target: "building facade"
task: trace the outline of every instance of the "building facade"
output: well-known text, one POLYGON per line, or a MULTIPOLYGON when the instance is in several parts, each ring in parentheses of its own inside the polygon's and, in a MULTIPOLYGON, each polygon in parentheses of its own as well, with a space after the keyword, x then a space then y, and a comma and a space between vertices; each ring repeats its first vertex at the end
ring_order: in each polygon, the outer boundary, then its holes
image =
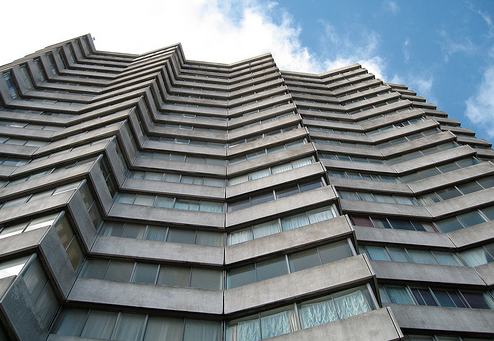
POLYGON ((229 65, 186 60, 180 44, 139 55, 97 51, 89 35, 53 45, 0 68, 0 340, 26 341, 127 340, 219 341, 290 340, 378 340, 493 341, 494 337, 494 155, 491 145, 403 85, 384 83, 357 64, 319 74, 279 71, 270 53, 229 65))

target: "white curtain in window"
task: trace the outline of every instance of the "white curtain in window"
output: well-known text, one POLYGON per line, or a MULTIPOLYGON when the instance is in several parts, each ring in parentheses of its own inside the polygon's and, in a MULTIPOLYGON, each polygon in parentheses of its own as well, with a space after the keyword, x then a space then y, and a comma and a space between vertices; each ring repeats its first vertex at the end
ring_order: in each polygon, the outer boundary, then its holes
POLYGON ((179 319, 173 319, 155 318, 151 317, 148 321, 143 341, 181 341, 183 334, 183 327, 184 321, 179 319))
POLYGON ((144 315, 128 314, 121 314, 118 324, 117 323, 114 339, 124 341, 139 341, 141 338, 142 332, 144 328, 145 317, 144 315))
POLYGON ((363 293, 360 291, 358 291, 353 293, 333 299, 337 310, 338 315, 341 319, 353 316, 364 313, 370 310, 366 302, 363 293))
POLYGON ((251 240, 253 239, 252 235, 252 231, 249 229, 245 229, 243 230, 242 230, 230 233, 228 237, 228 245, 232 245, 251 240))
POLYGON ((338 316, 334 304, 332 300, 327 300, 329 301, 320 302, 312 304, 302 305, 300 311, 302 323, 302 328, 307 328, 330 322, 337 320, 338 316))
POLYGON ((228 337, 228 341, 256 341, 261 340, 260 322, 257 317, 255 320, 240 322, 238 324, 228 327, 227 335, 228 337))
POLYGON ((222 213, 223 211, 223 204, 219 203, 207 202, 201 202, 200 205, 200 211, 209 212, 222 213))
POLYGON ((263 339, 280 335, 288 333, 292 331, 292 325, 287 311, 283 312, 261 318, 261 323, 262 337, 263 339))
POLYGON ((249 174, 249 180, 253 180, 265 177, 270 175, 270 173, 269 169, 263 169, 258 171, 257 171, 249 174))
POLYGON ((165 240, 166 232, 166 228, 162 227, 154 226, 148 226, 145 239, 150 240, 160 241, 164 241, 165 240))
POLYGON ((488 263, 489 262, 488 258, 490 258, 487 254, 483 248, 477 248, 471 250, 465 251, 464 250, 461 254, 469 266, 473 267, 488 263))
POLYGON ((291 170, 294 167, 289 163, 285 164, 283 164, 278 166, 272 167, 272 171, 271 169, 272 174, 275 174, 291 170))
POLYGON ((331 209, 332 208, 324 208, 322 209, 310 211, 308 212, 309 220, 311 224, 330 219, 334 217, 334 215, 331 209))
POLYGON ((255 239, 281 232, 280 231, 279 224, 277 220, 276 221, 268 222, 266 223, 253 226, 253 230, 254 238, 255 239))
POLYGON ((300 167, 313 163, 313 159, 311 158, 307 158, 300 160, 292 161, 293 168, 297 168, 300 167))
POLYGON ((309 220, 307 217, 305 213, 301 214, 290 217, 285 218, 281 220, 282 227, 283 231, 291 230, 292 229, 307 225, 309 224, 309 220))

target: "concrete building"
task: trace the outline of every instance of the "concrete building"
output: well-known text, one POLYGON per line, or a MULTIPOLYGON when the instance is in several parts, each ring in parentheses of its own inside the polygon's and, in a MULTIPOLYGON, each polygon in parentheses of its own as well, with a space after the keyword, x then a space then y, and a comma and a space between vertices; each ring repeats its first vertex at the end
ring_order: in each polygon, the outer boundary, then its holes
POLYGON ((272 340, 406 340, 465 341, 494 340, 494 154, 491 145, 403 85, 384 83, 358 64, 320 74, 280 71, 269 53, 229 65, 186 60, 180 44, 139 55, 97 51, 89 35, 53 45, 0 68, 0 340, 26 341, 127 340, 241 341, 272 340))

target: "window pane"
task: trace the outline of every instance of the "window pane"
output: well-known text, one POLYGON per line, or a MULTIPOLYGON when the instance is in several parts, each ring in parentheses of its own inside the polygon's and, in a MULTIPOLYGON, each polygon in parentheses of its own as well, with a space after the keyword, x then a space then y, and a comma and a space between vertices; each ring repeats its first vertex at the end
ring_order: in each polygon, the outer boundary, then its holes
POLYGON ((117 236, 117 237, 121 236, 121 235, 123 228, 124 223, 112 222, 106 222, 103 224, 102 231, 99 233, 105 236, 117 236))
POLYGON ((478 309, 490 309, 489 305, 488 305, 484 296, 482 293, 468 292, 462 291, 461 293, 466 300, 470 306, 470 307, 478 309))
POLYGON ((489 207, 483 208, 481 210, 490 220, 494 220, 494 206, 489 207))
POLYGON ((321 261, 318 254, 316 248, 311 250, 303 251, 288 256, 289 260, 290 268, 291 272, 302 270, 316 266, 321 265, 321 261))
POLYGON ((160 241, 164 241, 166 237, 166 233, 167 229, 166 227, 154 226, 149 225, 147 228, 146 234, 144 238, 148 240, 160 241))
POLYGON ((391 300, 392 303, 401 304, 409 304, 413 305, 414 304, 405 287, 393 286, 387 286, 387 291, 391 300))
POLYGON ((256 282, 256 275, 255 264, 248 265, 234 269, 227 272, 227 289, 229 289, 256 282))
POLYGON ((453 187, 454 188, 448 188, 435 192, 444 200, 446 200, 460 196, 461 196, 461 194, 457 189, 453 187))
POLYGON ((84 268, 82 269, 81 276, 84 277, 99 279, 103 279, 105 274, 108 263, 108 260, 86 260, 85 265, 84 263, 84 268))
POLYGON ((400 248, 396 248, 388 247, 387 249, 393 261, 402 262, 411 262, 411 261, 405 250, 400 248))
POLYGON ((483 189, 478 183, 474 182, 470 182, 462 185, 459 185, 457 186, 460 191, 464 194, 468 194, 474 192, 479 191, 483 189))
POLYGON ((478 248, 474 248, 474 249, 461 252, 461 254, 464 259, 469 266, 473 267, 489 263, 494 261, 494 260, 484 248, 480 247, 478 248))
POLYGON ((454 253, 437 251, 432 251, 433 254, 441 265, 454 266, 463 266, 463 264, 462 264, 454 253))
POLYGON ((345 318, 368 312, 370 309, 365 299, 363 292, 359 290, 355 292, 343 295, 340 293, 334 295, 334 302, 339 318, 345 318))
POLYGON ((220 341, 221 337, 221 323, 219 322, 208 321, 194 320, 186 320, 185 324, 185 328, 183 337, 183 341, 220 341))
POLYGON ((408 250, 408 253, 414 263, 427 264, 438 264, 437 262, 432 255, 430 251, 420 250, 408 250))
POLYGON ((148 320, 144 337, 144 341, 154 341, 158 340, 175 341, 182 341, 183 333, 183 329, 184 321, 181 319, 170 319, 166 318, 150 317, 148 320))
POLYGON ((435 222, 435 224, 440 231, 444 233, 451 232, 460 229, 464 228, 463 227, 459 222, 456 217, 453 217, 445 219, 435 222))
POLYGON ((456 307, 456 306, 453 301, 449 295, 446 290, 433 289, 434 294, 439 303, 440 306, 445 307, 456 307))
POLYGON ((366 246, 366 248, 369 254, 371 259, 374 260, 390 261, 391 260, 389 256, 384 247, 370 246, 366 246))
POLYGON ((172 208, 173 207, 174 199, 172 198, 158 196, 156 199, 155 204, 156 207, 172 208))
POLYGON ((121 235, 122 237, 131 238, 141 239, 143 236, 145 230, 145 226, 144 225, 136 224, 126 223, 124 227, 121 235))
POLYGON ((83 337, 93 338, 100 339, 109 339, 112 333, 117 317, 117 313, 97 311, 92 310, 90 313, 81 335, 83 337))
POLYGON ((158 270, 158 265, 155 264, 137 263, 135 269, 132 280, 132 282, 145 283, 154 284, 155 282, 158 270))
POLYGON ((116 328, 115 334, 113 339, 117 340, 128 341, 140 341, 143 330, 144 329, 145 315, 130 314, 122 313, 118 322, 116 328))
POLYGON ((328 299, 321 302, 301 304, 300 309, 300 316, 302 324, 302 328, 307 328, 330 322, 337 320, 338 316, 332 299, 328 299))
POLYGON ((293 186, 288 188, 276 190, 276 194, 278 199, 279 199, 299 193, 299 190, 297 186, 293 186))
POLYGON ((485 220, 480 214, 478 211, 472 211, 474 212, 470 212, 457 216, 458 220, 466 227, 467 227, 479 224, 485 222, 485 220))
POLYGON ((109 265, 107 272, 104 279, 106 280, 125 281, 130 281, 130 276, 134 266, 134 262, 128 262, 112 260, 109 265))
POLYGON ((262 262, 257 262, 257 280, 260 281, 275 277, 284 275, 288 273, 288 271, 285 256, 277 257, 277 258, 262 262))
POLYGON ((227 238, 228 245, 232 245, 236 244, 250 240, 254 239, 253 238, 252 230, 250 228, 246 229, 245 229, 234 232, 228 234, 228 240, 227 238))
POLYGON ((161 266, 158 279, 157 284, 168 286, 179 286, 188 287, 190 284, 190 268, 184 267, 161 266))
POLYGON ((372 221, 367 217, 360 217, 352 216, 349 218, 351 218, 353 225, 360 226, 374 227, 373 226, 372 221))
POLYGON ((218 270, 203 269, 197 268, 193 268, 191 278, 191 287, 199 288, 204 289, 221 290, 222 277, 222 271, 218 270))
POLYGON ((437 304, 432 295, 429 289, 417 289, 417 291, 421 296, 427 306, 437 306, 437 304))
POLYGON ((170 228, 168 233, 167 240, 169 242, 183 243, 194 244, 195 242, 195 236, 196 232, 195 230, 191 230, 179 229, 170 228))
POLYGON ((297 215, 281 219, 281 222, 283 231, 291 230, 292 229, 307 225, 309 224, 309 220, 306 215, 305 213, 297 215))
POLYGON ((308 211, 307 213, 310 223, 313 224, 321 221, 328 220, 334 217, 335 216, 331 208, 325 207, 324 208, 308 211))
POLYGON ((197 231, 196 244, 202 245, 217 246, 222 246, 223 242, 223 233, 212 232, 206 231, 197 231))
POLYGON ((345 258, 353 256, 353 253, 347 240, 319 247, 318 246, 318 250, 323 264, 339 260, 345 258))
POLYGON ((280 229, 279 225, 278 220, 277 220, 265 223, 256 225, 253 226, 253 234, 255 239, 281 232, 280 231, 280 229))
POLYGON ((261 317, 261 334, 263 339, 272 337, 288 333, 295 329, 293 321, 295 318, 293 311, 286 311, 261 317))
POLYGON ((62 317, 60 318, 60 322, 56 330, 56 334, 72 336, 79 336, 85 323, 88 312, 87 310, 71 309, 69 310, 64 310, 62 313, 62 317))

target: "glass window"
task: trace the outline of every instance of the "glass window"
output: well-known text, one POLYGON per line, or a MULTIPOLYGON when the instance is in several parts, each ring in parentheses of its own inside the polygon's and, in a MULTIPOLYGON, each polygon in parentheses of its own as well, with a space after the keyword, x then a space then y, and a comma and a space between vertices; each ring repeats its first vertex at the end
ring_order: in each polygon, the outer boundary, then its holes
POLYGON ((155 226, 149 225, 147 228, 146 233, 144 238, 148 240, 160 241, 164 241, 166 237, 167 228, 165 227, 155 226))
POLYGON ((204 289, 221 290, 222 277, 222 271, 218 270, 203 269, 197 268, 193 268, 191 276, 191 282, 190 286, 192 287, 204 289))
POLYGON ((483 223, 486 221, 480 214, 478 211, 472 211, 474 212, 470 212, 462 214, 457 216, 458 220, 466 227, 467 227, 483 223))
POLYGON ((193 244, 195 243, 195 236, 196 232, 195 230, 191 230, 181 229, 170 228, 168 233, 167 240, 169 242, 171 242, 193 244))
POLYGON ((461 293, 471 308, 480 309, 490 309, 490 307, 486 300, 486 299, 482 293, 481 293, 462 291, 461 293))
POLYGON ((257 281, 260 281, 287 274, 288 272, 286 261, 285 257, 277 257, 277 258, 262 262, 258 262, 256 267, 257 273, 257 281))
POLYGON ((339 260, 345 258, 353 256, 353 253, 347 240, 336 243, 334 243, 319 247, 318 248, 319 253, 323 264, 339 260))
POLYGON ((57 334, 71 336, 79 336, 82 330, 88 314, 87 310, 71 309, 62 311, 60 321, 55 332, 57 334))
POLYGON ((330 322, 334 321, 338 319, 338 315, 332 299, 327 297, 327 298, 310 301, 300 305, 299 313, 301 318, 302 328, 307 328, 330 322))
POLYGON ((461 252, 461 255, 466 262, 469 266, 473 267, 489 263, 494 261, 493 257, 482 247, 478 247, 480 248, 476 248, 469 250, 461 252))
POLYGON ((253 235, 255 239, 274 234, 280 232, 280 228, 279 225, 278 220, 277 220, 265 223, 256 225, 253 226, 253 235))
POLYGON ((457 197, 463 195, 454 187, 452 188, 448 188, 435 192, 444 200, 446 200, 457 197))
POLYGON ((456 218, 457 217, 453 217, 445 219, 435 222, 435 224, 440 231, 444 233, 451 232, 460 229, 464 228, 463 227, 460 223, 456 218))
POLYGON ((389 256, 384 247, 372 246, 367 245, 366 248, 372 260, 378 260, 389 261, 391 260, 389 256))
POLYGON ((175 341, 182 341, 183 333, 184 321, 181 319, 174 319, 154 317, 150 317, 148 320, 144 337, 144 341, 154 341, 158 340, 175 341))
POLYGON ((434 289, 433 290, 434 294, 440 306, 445 307, 456 307, 456 306, 452 299, 446 290, 434 289))
POLYGON ((174 200, 173 198, 157 196, 155 203, 155 206, 160 207, 168 208, 172 208, 173 206, 174 200))
POLYGON ((399 248, 388 247, 387 249, 393 261, 402 262, 411 262, 411 261, 405 249, 399 248))
POLYGON ((112 260, 109 265, 105 277, 106 280, 125 281, 129 281, 134 265, 134 263, 121 261, 112 260))
POLYGON ((89 316, 82 331, 81 336, 83 337, 101 339, 109 339, 112 333, 117 317, 117 313, 98 311, 90 311, 89 316))
POLYGON ((391 219, 390 217, 389 221, 394 229, 414 230, 416 229, 414 227, 409 220, 395 219, 391 219))
POLYGON ((422 250, 408 250, 408 253, 414 263, 427 264, 438 264, 437 262, 430 251, 422 250))
POLYGON ((181 286, 188 287, 190 284, 190 268, 186 267, 162 266, 160 268, 157 284, 169 286, 181 286))
POLYGON ((81 277, 86 277, 98 279, 103 279, 108 265, 108 260, 105 260, 93 259, 91 260, 86 260, 84 267, 81 272, 81 277))
POLYGON ((309 250, 295 253, 288 256, 290 267, 291 272, 299 271, 302 270, 317 266, 317 265, 321 265, 321 261, 316 249, 309 250))
POLYGON ((441 265, 454 266, 463 266, 463 265, 456 255, 454 253, 448 252, 436 251, 432 251, 433 254, 441 265))
POLYGON ((414 304, 406 288, 405 287, 395 286, 387 286, 387 292, 390 298, 392 303, 401 304, 408 304, 412 305, 414 304))
POLYGON ((256 282, 257 281, 256 276, 256 271, 254 263, 249 265, 233 269, 227 272, 227 289, 229 289, 256 282))
POLYGON ((460 191, 464 194, 468 194, 474 192, 479 191, 483 189, 477 182, 472 182, 461 185, 459 185, 457 186, 460 191))
POLYGON ((115 329, 114 340, 128 341, 140 341, 142 333, 144 329, 144 325, 146 316, 142 315, 122 313, 117 324, 115 329))
POLYGON ((267 312, 261 314, 261 333, 262 339, 268 338, 288 333, 292 331, 296 330, 296 323, 294 322, 296 318, 295 313, 293 310, 278 312, 276 312, 280 310, 275 311, 267 312))
POLYGON ((121 235, 122 237, 131 238, 141 239, 143 237, 145 230, 145 226, 143 225, 138 224, 126 223, 124 227, 121 235))
POLYGON ((307 225, 309 224, 309 220, 305 213, 304 213, 302 214, 301 214, 281 219, 281 223, 283 231, 291 230, 292 229, 307 225))
POLYGON ((222 333, 221 330, 221 322, 206 321, 196 320, 191 320, 187 319, 185 323, 184 335, 183 336, 183 341, 220 341, 222 333))
POLYGON ((158 265, 154 264, 142 263, 137 263, 135 269, 132 280, 132 282, 154 284, 156 280, 158 269, 158 265))
POLYGON ((196 244, 202 245, 217 246, 222 246, 223 242, 223 234, 221 233, 205 231, 197 231, 196 244))

